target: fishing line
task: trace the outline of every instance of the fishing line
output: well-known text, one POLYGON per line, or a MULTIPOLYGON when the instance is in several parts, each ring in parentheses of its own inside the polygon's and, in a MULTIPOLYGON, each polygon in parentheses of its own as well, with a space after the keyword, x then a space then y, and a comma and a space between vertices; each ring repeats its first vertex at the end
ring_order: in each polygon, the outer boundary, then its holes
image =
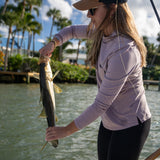
POLYGON ((118 23, 118 0, 116 0, 116 5, 117 7, 115 12, 115 16, 116 30, 118 38, 118 42, 119 48, 120 50, 120 40, 119 36, 118 23))
POLYGON ((160 25, 160 18, 157 10, 153 1, 154 0, 150 0, 151 4, 156 16, 159 23, 160 25))

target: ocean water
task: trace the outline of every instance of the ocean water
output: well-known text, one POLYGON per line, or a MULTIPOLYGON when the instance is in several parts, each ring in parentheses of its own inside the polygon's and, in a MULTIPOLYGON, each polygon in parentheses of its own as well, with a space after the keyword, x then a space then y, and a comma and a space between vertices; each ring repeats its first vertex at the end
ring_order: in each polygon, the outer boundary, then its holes
MULTIPOLYGON (((49 143, 42 152, 40 151, 42 147, 45 142, 45 131, 47 127, 47 123, 45 119, 38 118, 39 113, 40 114, 42 107, 39 103, 40 93, 39 84, 0 84, 0 160, 97 160, 97 136, 100 119, 98 119, 94 122, 85 128, 78 132, 70 136, 63 139, 59 140, 59 145, 57 148, 53 148, 49 143)), ((57 125, 63 126, 69 123, 73 120, 87 107, 92 103, 96 95, 97 91, 97 85, 81 84, 59 84, 59 85, 63 91, 61 94, 56 94, 56 112, 58 119, 57 125)), ((153 152, 159 148, 160 148, 160 92, 157 91, 157 87, 151 86, 146 93, 147 100, 152 114, 152 121, 151 130, 149 134, 148 138, 141 153, 140 160, 143 160, 153 152)))

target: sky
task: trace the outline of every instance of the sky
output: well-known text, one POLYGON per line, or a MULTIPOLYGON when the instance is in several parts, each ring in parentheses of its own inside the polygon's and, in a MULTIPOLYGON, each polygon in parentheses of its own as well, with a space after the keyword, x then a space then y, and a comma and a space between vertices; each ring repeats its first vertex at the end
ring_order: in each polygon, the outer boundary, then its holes
MULTIPOLYGON (((85 11, 79 11, 75 9, 72 5, 73 3, 79 1, 77 0, 43 0, 43 5, 39 8, 40 10, 40 16, 35 18, 41 23, 42 23, 43 29, 43 30, 40 35, 36 35, 36 50, 39 50, 42 46, 43 48, 43 42, 47 41, 46 40, 46 37, 49 37, 52 20, 46 16, 47 11, 50 9, 56 8, 60 10, 62 16, 67 18, 71 20, 73 25, 82 24, 88 24, 89 22, 89 18, 87 18, 86 14, 88 13, 85 11)), ((146 36, 148 37, 150 42, 156 44, 158 44, 156 40, 158 32, 160 32, 160 26, 158 22, 150 2, 150 0, 128 0, 128 4, 133 14, 138 31, 141 36, 146 36)), ((6 46, 6 38, 8 35, 8 28, 5 26, 0 26, 0 32, 3 36, 2 42, 1 46, 6 46)), ((160 0, 154 0, 154 2, 160 16, 160 0)), ((77 45, 78 41, 74 40, 72 40, 73 44, 72 48, 77 48, 77 45)), ((1 0, 0 2, 0 6, 4 5, 5 0, 1 0)), ((57 33, 58 31, 54 27, 53 34, 53 35, 57 33)), ((14 3, 14 0, 9 0, 9 3, 14 3)), ((26 33, 25 38, 26 44, 27 42, 27 35, 26 33)), ((81 47, 83 47, 83 43, 81 47)))

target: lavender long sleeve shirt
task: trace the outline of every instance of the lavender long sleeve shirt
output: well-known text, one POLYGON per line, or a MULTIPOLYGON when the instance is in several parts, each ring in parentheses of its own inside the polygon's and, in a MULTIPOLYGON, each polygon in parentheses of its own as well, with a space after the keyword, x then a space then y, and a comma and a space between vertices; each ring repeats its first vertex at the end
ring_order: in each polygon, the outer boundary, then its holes
MULTIPOLYGON (((143 86, 142 72, 141 63, 141 57, 136 45, 133 40, 123 35, 118 36, 114 33, 108 37, 103 37, 102 39, 100 52, 96 69, 96 75, 98 87, 98 92, 96 97, 94 103, 87 108, 79 117, 74 120, 77 128, 81 129, 89 124, 101 116, 102 122, 104 127, 111 130, 119 130, 127 128, 134 126, 138 124, 137 118, 142 122, 143 122, 151 117, 151 114, 146 100, 144 87, 143 86)), ((87 38, 87 26, 83 25, 78 25, 76 26, 70 26, 63 29, 57 34, 55 36, 59 39, 61 44, 72 38, 87 38)))

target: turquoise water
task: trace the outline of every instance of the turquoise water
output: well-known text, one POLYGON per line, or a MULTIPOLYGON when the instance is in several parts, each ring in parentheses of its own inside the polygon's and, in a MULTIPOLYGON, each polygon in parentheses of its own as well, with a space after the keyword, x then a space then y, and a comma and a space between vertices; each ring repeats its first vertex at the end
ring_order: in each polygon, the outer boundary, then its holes
MULTIPOLYGON (((100 119, 98 119, 94 122, 84 129, 74 134, 69 137, 59 140, 59 146, 56 148, 54 148, 48 144, 44 150, 40 152, 41 148, 45 142, 45 130, 47 127, 47 123, 45 119, 38 118, 39 113, 40 114, 42 107, 39 103, 40 92, 39 91, 39 84, 32 84, 28 85, 24 84, 0 84, 0 152, 0 160, 97 160, 97 135, 100 119)), ((79 84, 59 84, 63 91, 61 94, 56 94, 57 113, 58 119, 57 125, 65 125, 69 123, 79 115, 86 107, 92 103, 96 95, 97 91, 97 85, 79 84)), ((147 156, 160 147, 160 92, 156 91, 158 87, 150 87, 150 91, 146 91, 147 100, 149 104, 152 114, 152 121, 151 130, 140 157, 140 160, 144 160, 147 156)))

